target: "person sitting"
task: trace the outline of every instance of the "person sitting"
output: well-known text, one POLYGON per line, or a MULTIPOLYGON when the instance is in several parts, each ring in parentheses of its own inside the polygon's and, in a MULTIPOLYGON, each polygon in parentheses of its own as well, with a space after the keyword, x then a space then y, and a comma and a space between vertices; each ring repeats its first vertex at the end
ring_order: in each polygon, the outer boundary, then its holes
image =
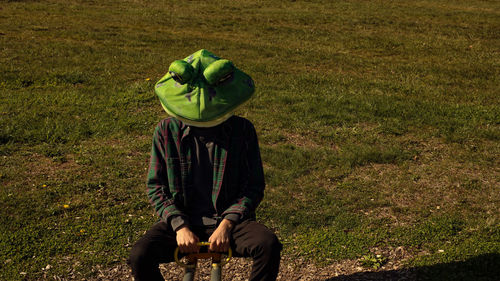
POLYGON ((160 121, 154 131, 150 163, 147 178, 148 197, 160 219, 133 245, 128 262, 135 280, 163 280, 158 264, 174 261, 174 251, 178 246, 181 253, 199 252, 198 241, 210 241, 209 251, 226 252, 231 248, 234 256, 252 257, 253 263, 249 280, 276 280, 279 271, 281 244, 274 233, 256 220, 255 210, 263 198, 265 183, 257 136, 254 126, 249 120, 233 115, 234 110, 248 100, 255 93, 253 80, 227 60, 221 59, 208 51, 201 50, 184 59, 175 61, 170 65, 168 73, 156 83, 155 90, 163 107, 171 117, 160 121))

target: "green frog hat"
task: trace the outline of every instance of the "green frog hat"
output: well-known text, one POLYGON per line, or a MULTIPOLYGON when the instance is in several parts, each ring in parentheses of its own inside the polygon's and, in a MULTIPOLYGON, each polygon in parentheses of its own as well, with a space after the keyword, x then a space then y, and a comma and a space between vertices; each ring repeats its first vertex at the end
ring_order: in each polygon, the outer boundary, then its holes
POLYGON ((199 127, 210 127, 218 125, 232 116, 235 109, 250 99, 255 89, 252 78, 234 66, 231 61, 220 58, 206 50, 202 49, 182 60, 177 60, 171 63, 167 74, 158 81, 155 86, 155 91, 160 100, 161 104, 168 114, 175 117, 188 125, 199 127))

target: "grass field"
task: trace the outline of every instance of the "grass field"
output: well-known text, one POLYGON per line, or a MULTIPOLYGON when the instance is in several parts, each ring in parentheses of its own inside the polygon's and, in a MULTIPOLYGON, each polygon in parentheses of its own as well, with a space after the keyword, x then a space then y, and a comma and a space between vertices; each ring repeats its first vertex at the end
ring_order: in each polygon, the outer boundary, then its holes
POLYGON ((348 259, 376 268, 387 252, 399 247, 409 254, 403 265, 418 270, 421 280, 496 280, 500 274, 500 3, 496 1, 427 0, 375 1, 187 1, 93 0, 0 1, 0 280, 39 280, 52 276, 84 278, 95 276, 97 269, 124 263, 131 245, 157 220, 146 198, 144 182, 153 128, 166 115, 153 92, 153 84, 166 73, 170 62, 203 48, 232 61, 256 80, 257 95, 237 113, 251 120, 258 130, 267 183, 266 196, 257 213, 260 220, 276 230, 285 246, 285 256, 304 258, 319 266, 348 259))

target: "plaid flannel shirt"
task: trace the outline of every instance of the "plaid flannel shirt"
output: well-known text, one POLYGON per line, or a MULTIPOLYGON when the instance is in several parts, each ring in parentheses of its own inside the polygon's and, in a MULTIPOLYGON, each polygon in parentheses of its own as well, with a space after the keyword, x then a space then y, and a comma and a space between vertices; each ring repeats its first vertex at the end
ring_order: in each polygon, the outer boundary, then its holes
MULTIPOLYGON (((262 199, 265 185, 264 176, 256 132, 250 121, 241 117, 233 116, 222 124, 222 136, 216 139, 214 146, 212 202, 219 218, 232 214, 238 214, 240 221, 248 219, 255 219, 255 210, 262 199)), ((189 206, 189 189, 192 185, 191 170, 191 158, 192 152, 189 143, 189 126, 174 118, 168 118, 161 121, 157 126, 154 132, 150 163, 147 181, 148 197, 156 212, 163 221, 170 223, 171 218, 179 216, 187 217, 185 212, 190 208, 196 208, 196 206, 189 206)))

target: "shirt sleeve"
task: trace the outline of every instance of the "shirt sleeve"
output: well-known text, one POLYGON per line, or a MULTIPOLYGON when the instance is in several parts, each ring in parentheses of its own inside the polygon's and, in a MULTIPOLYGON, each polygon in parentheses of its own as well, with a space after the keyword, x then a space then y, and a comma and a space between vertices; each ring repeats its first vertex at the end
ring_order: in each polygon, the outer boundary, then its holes
POLYGON ((224 216, 224 219, 228 219, 229 220, 235 224, 238 224, 240 220, 240 214, 234 213, 229 213, 224 216))
MULTIPOLYGON (((241 187, 240 194, 233 204, 223 212, 222 216, 225 217, 232 214, 238 215, 238 221, 247 219, 249 215, 254 214, 255 210, 263 198, 265 185, 264 175, 256 131, 252 124, 248 120, 244 125, 245 150, 245 158, 243 161, 245 169, 248 169, 248 179, 245 185, 241 187)), ((232 216, 227 219, 233 218, 232 216)))
POLYGON ((170 219, 170 223, 172 227, 173 230, 176 231, 180 229, 180 228, 184 226, 188 226, 188 223, 187 218, 181 215, 174 215, 169 218, 170 219))
POLYGON ((153 138, 150 162, 147 178, 147 192, 150 202, 161 219, 168 223, 171 216, 183 216, 184 214, 179 210, 175 204, 174 195, 171 188, 169 186, 169 173, 171 177, 173 174, 169 172, 166 162, 166 145, 173 145, 168 142, 167 133, 165 128, 169 124, 161 123, 156 127, 153 138))

